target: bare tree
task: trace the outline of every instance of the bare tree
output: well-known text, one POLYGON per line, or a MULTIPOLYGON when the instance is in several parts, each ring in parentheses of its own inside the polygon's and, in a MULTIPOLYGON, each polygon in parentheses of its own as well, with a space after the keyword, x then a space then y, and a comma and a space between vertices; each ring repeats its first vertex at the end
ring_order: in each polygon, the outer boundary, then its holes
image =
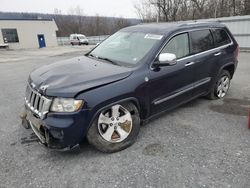
POLYGON ((214 9, 211 9, 215 11, 214 12, 213 17, 216 18, 218 17, 219 1, 221 0, 214 0, 214 2, 213 7, 210 7, 214 9))
POLYGON ((154 6, 149 2, 148 2, 145 0, 143 0, 142 3, 134 3, 134 8, 139 18, 145 22, 151 22, 156 19, 157 13, 156 9, 155 11, 155 6, 154 6))
POLYGON ((244 3, 244 14, 248 15, 249 13, 250 15, 250 1, 249 0, 245 0, 244 3))
POLYGON ((71 18, 71 24, 70 22, 72 32, 75 33, 81 33, 83 32, 83 28, 85 19, 85 15, 82 8, 79 5, 75 7, 71 7, 68 11, 68 13, 71 18))
POLYGON ((212 0, 214 1, 206 0, 142 0, 140 4, 136 4, 135 9, 142 20, 145 20, 144 15, 148 15, 145 9, 141 7, 148 7, 148 3, 155 7, 154 15, 158 15, 160 21, 171 21, 186 20, 195 19, 208 18, 215 17, 213 18, 228 16, 239 15, 250 14, 250 0, 212 0))
POLYGON ((194 4, 196 8, 197 9, 195 9, 198 15, 196 16, 199 18, 205 18, 205 17, 204 13, 206 9, 205 8, 207 1, 208 0, 191 0, 194 4))

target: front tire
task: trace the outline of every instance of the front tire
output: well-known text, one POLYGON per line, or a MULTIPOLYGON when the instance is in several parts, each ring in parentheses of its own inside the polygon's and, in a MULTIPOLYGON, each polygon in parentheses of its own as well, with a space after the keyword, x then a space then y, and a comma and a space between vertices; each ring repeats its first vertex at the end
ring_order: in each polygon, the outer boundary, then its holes
POLYGON ((90 144, 100 151, 104 152, 111 153, 123 150, 130 146, 135 142, 140 130, 140 121, 139 114, 138 110, 134 104, 130 103, 125 103, 121 104, 117 104, 110 107, 100 112, 90 127, 87 134, 87 139, 90 144))
POLYGON ((231 77, 230 73, 226 70, 223 70, 220 74, 216 82, 212 88, 210 92, 207 96, 208 98, 213 100, 216 99, 221 99, 225 97, 228 92, 230 85, 231 77))

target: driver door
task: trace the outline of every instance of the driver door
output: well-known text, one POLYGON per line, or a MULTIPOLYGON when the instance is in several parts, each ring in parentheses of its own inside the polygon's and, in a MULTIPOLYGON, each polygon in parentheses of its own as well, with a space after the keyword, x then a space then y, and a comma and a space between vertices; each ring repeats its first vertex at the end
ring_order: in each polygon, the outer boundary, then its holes
POLYGON ((195 73, 193 65, 194 57, 190 56, 189 33, 183 33, 174 36, 168 42, 160 53, 170 53, 175 54, 177 58, 177 62, 175 65, 163 66, 159 66, 151 69, 150 72, 149 85, 148 89, 151 105, 151 115, 158 113, 165 110, 173 108, 188 100, 192 97, 192 93, 194 78, 194 73, 195 73))

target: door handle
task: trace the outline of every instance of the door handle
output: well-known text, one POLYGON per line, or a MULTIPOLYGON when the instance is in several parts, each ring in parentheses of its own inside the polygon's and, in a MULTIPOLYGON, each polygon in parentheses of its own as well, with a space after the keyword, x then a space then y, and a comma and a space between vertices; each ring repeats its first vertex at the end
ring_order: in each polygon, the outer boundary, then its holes
POLYGON ((185 67, 190 66, 194 64, 196 63, 194 62, 189 62, 184 65, 187 66, 185 67))
POLYGON ((214 56, 218 56, 222 54, 222 52, 217 52, 219 53, 215 53, 214 56))

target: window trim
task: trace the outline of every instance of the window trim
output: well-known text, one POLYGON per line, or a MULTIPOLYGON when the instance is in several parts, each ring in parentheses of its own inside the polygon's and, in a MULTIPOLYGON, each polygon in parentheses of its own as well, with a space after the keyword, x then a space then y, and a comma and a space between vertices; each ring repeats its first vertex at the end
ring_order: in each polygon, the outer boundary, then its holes
MULTIPOLYGON (((217 28, 224 29, 226 31, 223 27, 203 27, 205 28, 200 28, 187 30, 174 33, 170 35, 170 36, 164 43, 156 55, 153 61, 151 62, 150 67, 151 70, 154 70, 153 65, 156 60, 165 46, 168 42, 170 40, 175 36, 183 33, 188 33, 188 36, 190 32, 193 31, 208 29, 210 30, 211 29, 217 28)), ((229 37, 231 42, 228 44, 216 47, 213 48, 206 51, 205 51, 182 58, 178 59, 177 62, 183 60, 200 55, 211 51, 219 49, 233 45, 234 42, 233 41, 231 37, 228 33, 227 31, 227 33, 229 37)), ((190 37, 189 38, 190 40, 190 37)))
POLYGON ((191 46, 190 51, 190 55, 194 55, 200 53, 213 49, 215 46, 214 41, 214 37, 212 33, 211 29, 204 29, 200 30, 189 31, 190 39, 190 44, 191 46), (192 41, 191 32, 202 31, 202 30, 208 30, 212 38, 212 48, 202 51, 201 51, 197 53, 192 53, 192 43, 191 39, 192 41))
POLYGON ((191 47, 190 41, 191 41, 189 32, 182 32, 184 33, 180 33, 175 35, 168 40, 168 41, 161 50, 160 53, 161 55, 161 53, 171 40, 176 37, 180 35, 187 34, 188 42, 189 54, 188 55, 177 59, 177 60, 180 59, 190 56, 191 50, 190 46, 191 47))
MULTIPOLYGON (((215 35, 215 30, 218 29, 223 30, 227 35, 230 41, 228 44, 223 44, 226 45, 227 45, 231 43, 232 41, 231 37, 227 31, 223 28, 211 28, 211 33, 213 37, 214 41, 214 45, 216 48, 215 38, 216 40, 215 35)), ((221 46, 220 44, 218 47, 221 46)))

